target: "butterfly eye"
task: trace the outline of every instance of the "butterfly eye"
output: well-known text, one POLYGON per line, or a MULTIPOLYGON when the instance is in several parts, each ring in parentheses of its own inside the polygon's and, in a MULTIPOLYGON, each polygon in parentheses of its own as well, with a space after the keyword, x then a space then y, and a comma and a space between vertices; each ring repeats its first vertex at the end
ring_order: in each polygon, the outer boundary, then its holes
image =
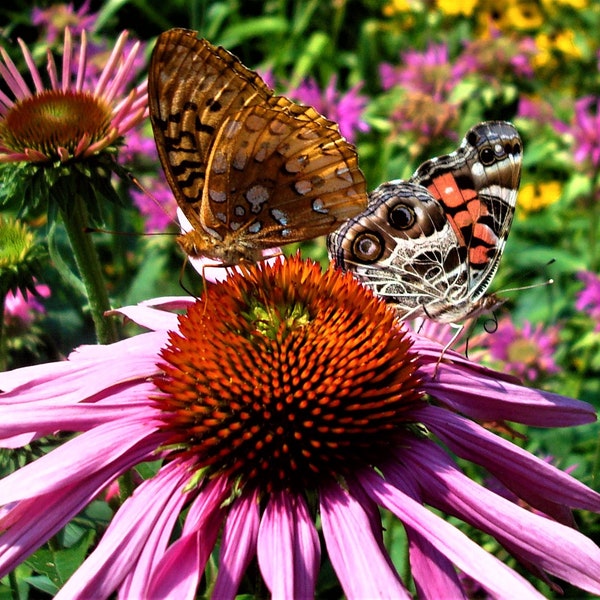
POLYGON ((479 156, 481 163, 486 166, 493 165, 496 160, 496 156, 494 152, 491 148, 487 147, 480 150, 479 156))
POLYGON ((414 224, 416 220, 416 216, 414 210, 410 207, 403 204, 398 204, 389 211, 388 220, 391 226, 398 230, 405 230, 411 228, 414 224))
POLYGON ((367 231, 356 236, 352 245, 352 250, 354 257, 364 263, 370 264, 375 262, 381 258, 385 249, 383 240, 378 233, 367 231))

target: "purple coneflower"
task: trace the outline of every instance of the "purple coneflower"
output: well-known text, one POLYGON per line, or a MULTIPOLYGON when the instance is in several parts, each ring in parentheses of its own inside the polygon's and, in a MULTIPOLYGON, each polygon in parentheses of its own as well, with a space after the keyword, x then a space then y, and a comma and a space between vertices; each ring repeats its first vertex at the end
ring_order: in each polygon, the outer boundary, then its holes
POLYGON ((21 39, 19 43, 33 82, 33 89, 28 85, 5 50, 1 48, 0 74, 13 97, 0 92, 0 162, 33 162, 66 161, 72 158, 92 155, 110 146, 129 129, 141 122, 147 111, 146 82, 142 83, 125 95, 122 91, 122 83, 131 76, 131 70, 138 51, 138 44, 134 44, 130 52, 124 54, 123 50, 127 37, 126 31, 119 36, 110 57, 98 79, 86 78, 87 60, 87 44, 85 30, 81 35, 81 42, 77 55, 73 47, 71 35, 68 28, 65 32, 62 72, 57 69, 52 54, 48 53, 48 70, 51 86, 46 87, 27 47, 21 39), (72 75, 72 66, 75 62, 79 65, 76 74, 72 75))
POLYGON ((542 598, 530 583, 427 507, 438 509, 487 532, 539 576, 548 573, 594 593, 600 593, 600 548, 569 525, 567 506, 600 511, 600 496, 557 469, 480 426, 476 421, 510 420, 537 426, 566 426, 594 421, 594 409, 586 403, 519 386, 448 351, 438 369, 441 346, 411 333, 396 321, 393 311, 350 276, 295 257, 275 264, 243 267, 224 282, 211 285, 201 300, 163 298, 118 311, 151 331, 111 345, 80 347, 67 361, 0 373, 0 435, 4 439, 35 432, 38 437, 62 431, 82 433, 0 481, 1 574, 6 574, 68 522, 117 477, 145 461, 162 461, 155 475, 143 481, 119 509, 96 548, 58 594, 56 598, 107 598, 117 590, 123 598, 193 598, 198 593, 233 599, 252 560, 274 599, 313 597, 324 546, 347 598, 409 598, 408 581, 402 581, 384 546, 379 506, 398 517, 407 535, 412 576, 421 598, 462 597, 462 583, 456 569, 496 598, 542 598), (470 480, 458 467, 446 449, 485 468, 527 504, 542 510, 548 518, 532 513, 470 480), (217 546, 219 559, 215 579, 204 567, 217 546), (169 311, 187 309, 182 316, 169 311))

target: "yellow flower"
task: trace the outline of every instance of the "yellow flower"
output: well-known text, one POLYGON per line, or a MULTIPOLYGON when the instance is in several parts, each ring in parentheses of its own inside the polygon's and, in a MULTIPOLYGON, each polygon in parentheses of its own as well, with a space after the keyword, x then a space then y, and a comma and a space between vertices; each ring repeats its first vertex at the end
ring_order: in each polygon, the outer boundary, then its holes
POLYGON ((440 11, 447 15, 455 16, 460 15, 469 16, 473 15, 475 7, 479 0, 437 0, 437 6, 440 11))
POLYGON ((559 199, 562 191, 562 184, 557 181, 549 181, 547 182, 539 182, 526 184, 520 188, 518 201, 519 209, 522 215, 525 216, 529 213, 538 211, 555 202, 559 199))
POLYGON ((565 30, 551 34, 541 33, 535 37, 535 41, 538 51, 534 59, 534 65, 537 67, 545 67, 555 62, 557 53, 566 58, 572 58, 577 59, 582 57, 582 52, 575 42, 575 35, 573 31, 565 30))
POLYGON ((510 28, 518 30, 530 30, 539 28, 544 23, 544 18, 537 4, 533 2, 517 0, 509 3, 504 13, 502 21, 503 29, 510 28))
POLYGON ((392 0, 384 6, 382 11, 384 16, 391 17, 397 14, 402 13, 409 12, 414 8, 409 0, 392 0))

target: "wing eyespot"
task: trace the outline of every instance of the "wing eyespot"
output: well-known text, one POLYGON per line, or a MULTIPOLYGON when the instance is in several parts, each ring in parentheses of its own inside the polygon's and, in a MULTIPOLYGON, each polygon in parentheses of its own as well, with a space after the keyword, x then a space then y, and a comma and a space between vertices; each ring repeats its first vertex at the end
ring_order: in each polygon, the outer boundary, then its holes
POLYGON ((412 228, 417 219, 416 214, 413 208, 403 203, 400 203, 390 208, 388 216, 388 222, 394 229, 402 231, 412 228))
POLYGON ((369 231, 365 231, 356 236, 352 244, 352 253, 354 258, 365 264, 372 264, 378 261, 382 256, 385 250, 385 243, 381 235, 377 232, 369 231))

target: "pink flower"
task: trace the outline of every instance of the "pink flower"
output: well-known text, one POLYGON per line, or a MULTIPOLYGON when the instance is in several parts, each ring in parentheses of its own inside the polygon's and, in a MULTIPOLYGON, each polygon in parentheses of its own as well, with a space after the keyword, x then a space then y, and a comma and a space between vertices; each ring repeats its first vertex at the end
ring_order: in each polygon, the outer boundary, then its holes
POLYGON ((204 299, 164 298, 121 309, 120 313, 151 330, 109 346, 81 346, 66 361, 0 373, 0 439, 36 432, 37 437, 58 431, 82 433, 0 481, 1 529, 0 572, 4 576, 67 523, 119 475, 145 461, 161 461, 155 475, 143 481, 120 508, 94 550, 55 598, 120 597, 138 598, 194 598, 216 540, 220 540, 217 579, 205 581, 214 598, 233 598, 241 589, 244 574, 253 558, 273 599, 314 596, 323 543, 347 598, 410 598, 410 594, 384 548, 379 507, 384 507, 401 521, 407 536, 411 571, 421 598, 464 597, 459 571, 496 598, 542 598, 532 585, 428 507, 447 513, 494 536, 514 556, 537 573, 548 572, 595 594, 600 593, 600 548, 565 522, 568 507, 600 511, 600 496, 561 471, 480 426, 477 421, 511 420, 536 426, 564 426, 592 422, 596 415, 589 404, 520 386, 449 351, 437 369, 442 346, 405 330, 388 307, 349 276, 331 268, 323 275, 318 266, 295 257, 271 266, 245 266, 223 283, 211 284, 204 299), (544 518, 480 486, 462 472, 447 450, 486 469, 528 505, 544 509, 544 518), (311 506, 319 510, 322 532, 320 540, 311 506))
POLYGON ((589 164, 595 170, 600 169, 600 98, 592 96, 586 96, 575 102, 575 112, 572 124, 568 125, 559 121, 554 122, 555 129, 560 133, 568 135, 573 144, 575 162, 579 164, 589 164))
POLYGON ((597 274, 587 271, 581 271, 576 275, 584 284, 584 288, 578 293, 577 297, 576 306, 577 310, 587 313, 596 323, 595 331, 600 331, 600 278, 597 274))
POLYGON ((553 358, 558 341, 558 331, 554 329, 545 329, 541 323, 535 326, 526 321, 518 329, 509 317, 504 317, 498 324, 498 328, 493 332, 477 338, 477 345, 489 347, 491 358, 503 366, 504 370, 532 382, 547 374, 557 373, 559 369, 553 358))
POLYGON ((55 4, 45 9, 34 7, 31 16, 33 25, 44 27, 46 30, 44 37, 48 44, 53 44, 62 34, 65 27, 68 27, 73 34, 78 35, 82 34, 85 30, 90 31, 94 30, 98 16, 97 13, 89 14, 91 0, 85 0, 76 12, 72 3, 68 4, 55 4))
POLYGON ((401 86, 409 92, 415 92, 431 96, 433 102, 446 100, 448 95, 460 80, 461 74, 450 62, 448 44, 432 44, 423 52, 414 50, 409 50, 401 54, 401 66, 394 66, 386 62, 380 65, 380 75, 383 89, 387 90, 395 86, 401 86))
MULTIPOLYGON (((19 289, 16 293, 9 292, 6 297, 4 307, 5 317, 7 320, 18 321, 21 327, 27 327, 41 314, 45 314, 45 308, 38 298, 30 293, 26 299, 19 289)), ((40 284, 36 286, 36 291, 42 299, 50 296, 50 288, 46 285, 40 284)))
POLYGON ((503 34, 499 29, 492 29, 489 37, 468 41, 465 45, 463 51, 457 59, 455 65, 456 72, 462 75, 473 74, 484 78, 491 83, 501 83, 508 78, 512 79, 516 77, 529 78, 534 76, 533 60, 537 51, 535 41, 530 38, 524 38, 503 34))
POLYGON ((53 56, 48 54, 48 70, 51 86, 46 87, 30 53, 23 41, 19 40, 24 59, 29 69, 33 87, 26 82, 5 50, 1 47, 0 75, 10 94, 0 93, 0 162, 36 162, 67 161, 74 157, 86 157, 99 152, 112 144, 126 132, 140 123, 147 113, 146 83, 139 84, 128 93, 124 92, 124 83, 131 80, 133 67, 140 45, 135 43, 129 52, 124 52, 127 36, 125 32, 120 35, 98 78, 90 78, 88 72, 88 50, 85 30, 81 35, 79 50, 75 51, 69 29, 65 33, 61 73, 57 68, 53 56))

